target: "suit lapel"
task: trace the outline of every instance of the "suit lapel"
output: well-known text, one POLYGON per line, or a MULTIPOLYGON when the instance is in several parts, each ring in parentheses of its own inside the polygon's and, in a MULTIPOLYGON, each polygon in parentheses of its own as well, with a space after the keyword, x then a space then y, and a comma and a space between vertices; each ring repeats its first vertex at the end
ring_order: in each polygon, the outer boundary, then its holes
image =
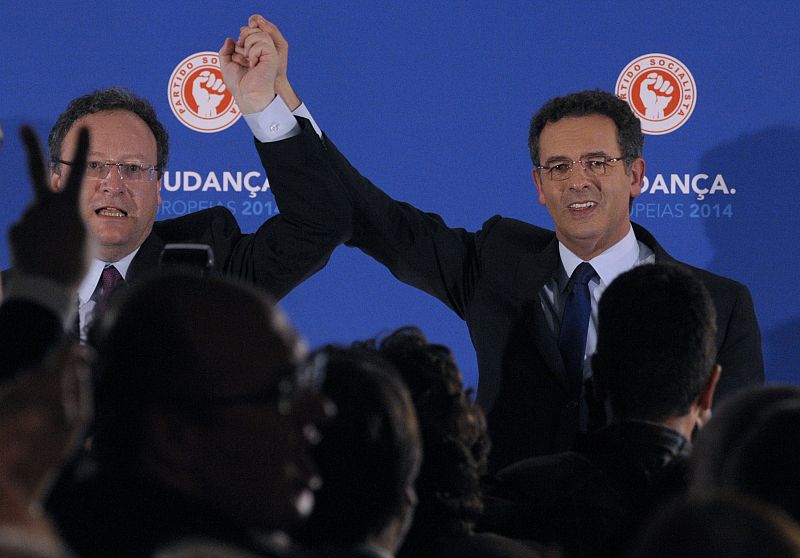
POLYGON ((636 239, 650 248, 654 252, 656 261, 660 263, 679 263, 666 252, 664 248, 660 245, 652 234, 643 227, 637 224, 632 222, 632 225, 636 239))
POLYGON ((539 295, 541 288, 550 280, 560 264, 557 239, 553 235, 553 240, 540 252, 529 254, 523 258, 517 269, 517 274, 514 281, 515 298, 520 301, 523 315, 523 320, 530 337, 552 373, 565 388, 567 387, 567 373, 561 354, 558 348, 556 335, 549 327, 543 311, 539 295))
POLYGON ((159 258, 165 244, 163 240, 157 235, 155 231, 151 231, 150 235, 146 239, 133 259, 127 273, 126 281, 129 285, 140 281, 157 270, 159 263, 159 258))

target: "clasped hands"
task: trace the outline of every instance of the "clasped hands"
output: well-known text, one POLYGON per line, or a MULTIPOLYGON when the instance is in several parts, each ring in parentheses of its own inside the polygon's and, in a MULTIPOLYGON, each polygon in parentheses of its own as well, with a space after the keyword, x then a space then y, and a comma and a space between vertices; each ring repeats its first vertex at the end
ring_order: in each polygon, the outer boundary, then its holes
POLYGON ((291 110, 295 109, 302 103, 291 87, 287 77, 288 57, 288 43, 275 25, 256 13, 248 18, 248 25, 241 27, 238 40, 227 38, 219 51, 223 78, 228 88, 232 93, 243 114, 250 114, 260 112, 270 104, 276 95, 280 95, 291 110))

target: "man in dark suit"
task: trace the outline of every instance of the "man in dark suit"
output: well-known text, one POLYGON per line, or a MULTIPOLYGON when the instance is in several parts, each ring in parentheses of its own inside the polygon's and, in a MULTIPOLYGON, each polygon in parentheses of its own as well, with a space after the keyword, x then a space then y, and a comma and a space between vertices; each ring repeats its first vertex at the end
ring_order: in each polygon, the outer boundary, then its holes
MULTIPOLYGON (((123 89, 114 88, 96 91, 73 100, 60 116, 49 135, 52 186, 56 191, 63 187, 75 162, 75 149, 80 126, 89 129, 92 139, 86 173, 80 195, 80 211, 97 249, 96 255, 79 289, 80 337, 85 339, 94 314, 106 304, 107 294, 122 282, 134 283, 156 267, 162 250, 167 243, 197 243, 210 245, 219 271, 224 275, 243 279, 264 289, 279 299, 325 264, 331 252, 346 236, 348 208, 331 197, 325 210, 338 217, 312 218, 300 225, 279 215, 268 220, 254 234, 243 234, 230 211, 220 206, 167 221, 154 222, 160 202, 161 179, 168 160, 168 135, 149 102, 123 89)), ((282 206, 289 209, 295 201, 286 199, 282 206)), ((315 190, 314 195, 326 197, 324 193, 315 190)))
MULTIPOLYGON (((382 263, 399 279, 439 298, 467 322, 479 363, 478 399, 486 410, 494 446, 491 458, 494 467, 526 457, 567 449, 576 433, 602 423, 583 386, 592 377, 586 356, 592 354, 596 337, 596 307, 602 291, 617 275, 643 262, 675 262, 646 230, 630 222, 630 203, 639 194, 645 170, 639 121, 625 102, 601 91, 587 91, 551 100, 538 111, 531 123, 529 145, 534 166, 532 173, 541 204, 546 205, 555 225, 555 232, 512 219, 492 216, 476 234, 447 226, 441 218, 390 198, 355 170, 311 119, 286 78, 287 43, 272 23, 254 15, 236 43, 228 39, 221 51, 224 79, 241 107, 258 141, 257 146, 275 192, 291 198, 298 184, 292 182, 300 165, 316 165, 321 192, 336 191, 351 205, 352 231, 347 241, 382 263), (561 322, 573 323, 575 292, 586 292, 581 336, 561 322), (265 132, 265 123, 279 124, 287 139, 276 141, 265 132), (581 283, 574 272, 584 262, 591 267, 581 283), (262 79, 262 88, 251 87, 241 75, 262 79)), ((711 293, 718 313, 717 360, 724 369, 718 392, 721 397, 744 386, 763 382, 763 362, 759 330, 748 289, 739 283, 692 267, 711 293)))

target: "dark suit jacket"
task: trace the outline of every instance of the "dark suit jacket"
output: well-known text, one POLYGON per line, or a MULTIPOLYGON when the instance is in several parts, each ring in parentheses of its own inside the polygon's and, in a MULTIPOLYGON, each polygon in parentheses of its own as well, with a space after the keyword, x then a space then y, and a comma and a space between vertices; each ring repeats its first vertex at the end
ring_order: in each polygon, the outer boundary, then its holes
MULTIPOLYGON (((407 204, 393 200, 356 171, 326 136, 321 141, 306 120, 298 117, 303 133, 284 141, 256 145, 275 192, 291 197, 298 164, 317 164, 317 173, 311 173, 322 191, 337 191, 350 202, 353 221, 348 245, 355 246, 385 265, 397 278, 440 299, 466 321, 477 355, 479 370, 478 400, 487 412, 493 450, 490 459, 494 468, 534 455, 553 453, 568 448, 579 425, 581 397, 568 391, 566 373, 554 333, 546 323, 539 297, 540 289, 561 267, 555 232, 516 220, 493 216, 475 233, 448 227, 438 215, 423 212, 407 204)), ((689 268, 705 283, 716 305, 719 331, 716 342, 723 373, 717 391, 720 398, 739 388, 763 382, 763 362, 759 330, 748 288, 736 282, 696 268, 689 268)), ((634 224, 635 236, 652 249, 658 262, 674 261, 646 230, 634 224)), ((306 209, 295 203, 290 211, 301 210, 306 209)))
POLYGON ((296 286, 324 266, 335 247, 343 241, 349 229, 349 223, 340 217, 348 215, 347 208, 337 214, 340 219, 328 220, 325 227, 309 223, 303 225, 280 214, 266 221, 254 234, 243 234, 231 212, 226 208, 220 206, 168 220, 158 221, 132 261, 126 277, 126 283, 134 284, 158 267, 159 256, 167 243, 195 243, 208 244, 213 250, 218 271, 223 275, 244 280, 268 291, 276 299, 282 298, 296 286))

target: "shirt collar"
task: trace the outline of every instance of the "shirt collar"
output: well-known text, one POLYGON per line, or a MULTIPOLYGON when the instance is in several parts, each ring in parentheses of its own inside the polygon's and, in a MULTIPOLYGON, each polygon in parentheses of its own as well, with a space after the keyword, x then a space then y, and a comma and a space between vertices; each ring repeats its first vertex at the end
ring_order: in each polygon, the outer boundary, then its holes
MULTIPOLYGON (((589 261, 600 279, 602 285, 607 286, 620 274, 638 264, 640 249, 632 228, 630 226, 628 232, 620 241, 589 261)), ((566 279, 570 277, 579 264, 584 261, 567 248, 563 243, 559 242, 559 252, 562 264, 566 273, 566 279)), ((566 281, 559 287, 566 288, 566 281)))
POLYGON ((96 289, 104 268, 110 265, 114 265, 123 277, 126 278, 128 269, 133 259, 138 252, 139 248, 116 262, 106 262, 96 259, 92 259, 89 269, 82 282, 78 290, 79 304, 83 304, 91 298, 96 289))

